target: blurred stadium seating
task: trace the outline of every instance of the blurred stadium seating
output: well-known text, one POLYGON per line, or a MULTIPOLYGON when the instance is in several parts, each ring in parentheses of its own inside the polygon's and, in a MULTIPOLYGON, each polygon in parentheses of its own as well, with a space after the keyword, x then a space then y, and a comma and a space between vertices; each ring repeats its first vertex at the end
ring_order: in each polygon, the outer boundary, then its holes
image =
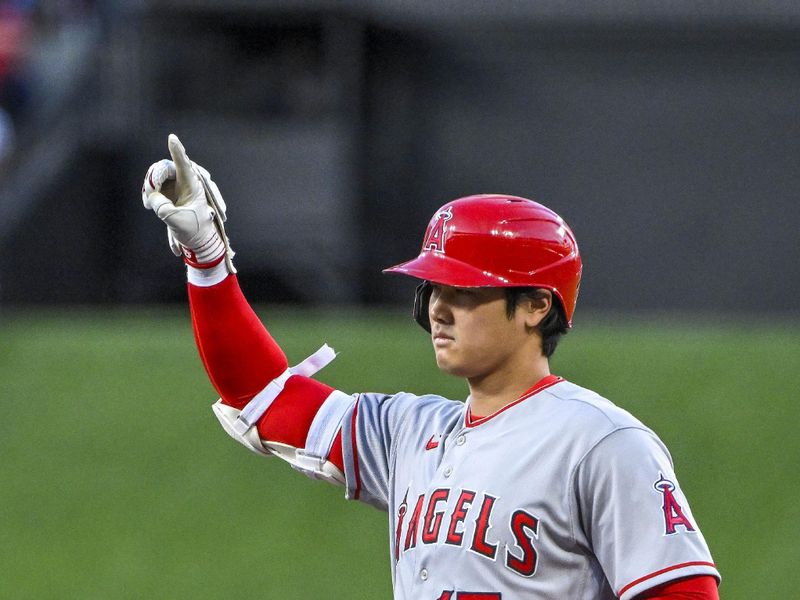
POLYGON ((720 312, 797 312, 800 273, 798 243, 796 99, 799 91, 800 9, 795 2, 732 2, 714 6, 685 2, 458 2, 358 1, 187 2, 174 1, 32 3, 32 32, 27 51, 30 107, 16 125, 18 146, 0 182, 0 302, 146 302, 180 300, 171 278, 174 266, 148 216, 138 208, 139 179, 149 163, 165 154, 165 134, 174 130, 184 138, 192 156, 213 171, 232 207, 230 226, 240 265, 253 276, 249 291, 262 300, 312 303, 403 302, 410 291, 403 282, 380 275, 380 268, 413 255, 430 212, 448 198, 483 191, 503 191, 535 198, 563 213, 577 233, 587 263, 582 306, 617 311, 673 309, 679 289, 681 309, 720 312), (53 265, 52 254, 70 258, 53 265))

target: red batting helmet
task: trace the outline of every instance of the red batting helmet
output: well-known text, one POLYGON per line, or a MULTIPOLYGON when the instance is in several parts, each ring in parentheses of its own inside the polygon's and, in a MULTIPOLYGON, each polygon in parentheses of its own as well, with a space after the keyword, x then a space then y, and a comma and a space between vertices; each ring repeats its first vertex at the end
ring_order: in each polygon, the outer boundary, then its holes
POLYGON ((582 268, 582 264, 574 234, 560 216, 541 204, 519 197, 496 194, 467 196, 449 202, 436 211, 427 228, 420 253, 417 258, 384 270, 388 272, 399 273, 438 284, 459 287, 531 287, 549 289, 560 302, 570 327, 577 298, 582 268))

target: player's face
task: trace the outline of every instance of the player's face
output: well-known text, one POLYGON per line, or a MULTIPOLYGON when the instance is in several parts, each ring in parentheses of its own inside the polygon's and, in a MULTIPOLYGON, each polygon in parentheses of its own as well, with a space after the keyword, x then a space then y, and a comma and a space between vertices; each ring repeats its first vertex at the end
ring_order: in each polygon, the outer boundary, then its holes
POLYGON ((501 371, 513 363, 523 348, 530 349, 531 336, 526 326, 526 318, 517 309, 510 320, 507 314, 505 290, 497 288, 460 288, 433 284, 429 307, 429 315, 432 333, 432 338, 437 364, 444 371, 453 375, 470 379, 485 377, 501 371))

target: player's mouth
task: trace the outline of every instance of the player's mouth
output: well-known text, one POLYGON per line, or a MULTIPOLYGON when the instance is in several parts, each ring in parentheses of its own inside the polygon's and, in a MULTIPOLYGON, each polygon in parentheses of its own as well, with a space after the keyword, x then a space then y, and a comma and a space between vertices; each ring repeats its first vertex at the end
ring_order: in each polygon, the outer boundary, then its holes
POLYGON ((445 346, 454 341, 454 338, 440 331, 434 331, 432 334, 433 343, 435 347, 441 347, 445 346))

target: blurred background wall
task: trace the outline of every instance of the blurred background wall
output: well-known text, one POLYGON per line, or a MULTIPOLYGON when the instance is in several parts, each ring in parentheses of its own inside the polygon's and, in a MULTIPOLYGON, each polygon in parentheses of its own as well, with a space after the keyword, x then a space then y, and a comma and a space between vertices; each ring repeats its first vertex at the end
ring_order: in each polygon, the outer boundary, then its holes
POLYGON ((140 204, 141 179, 150 163, 166 156, 166 134, 178 132, 193 158, 211 171, 229 203, 229 229, 245 286, 254 300, 311 303, 409 303, 410 284, 381 274, 381 268, 415 255, 432 210, 453 197, 482 192, 504 192, 537 199, 563 215, 576 231, 586 266, 580 307, 613 311, 679 309, 753 313, 798 312, 800 249, 798 242, 800 170, 800 3, 775 0, 699 4, 687 1, 552 2, 379 0, 119 1, 0 1, 0 302, 7 304, 182 302, 184 293, 162 226, 140 204))

